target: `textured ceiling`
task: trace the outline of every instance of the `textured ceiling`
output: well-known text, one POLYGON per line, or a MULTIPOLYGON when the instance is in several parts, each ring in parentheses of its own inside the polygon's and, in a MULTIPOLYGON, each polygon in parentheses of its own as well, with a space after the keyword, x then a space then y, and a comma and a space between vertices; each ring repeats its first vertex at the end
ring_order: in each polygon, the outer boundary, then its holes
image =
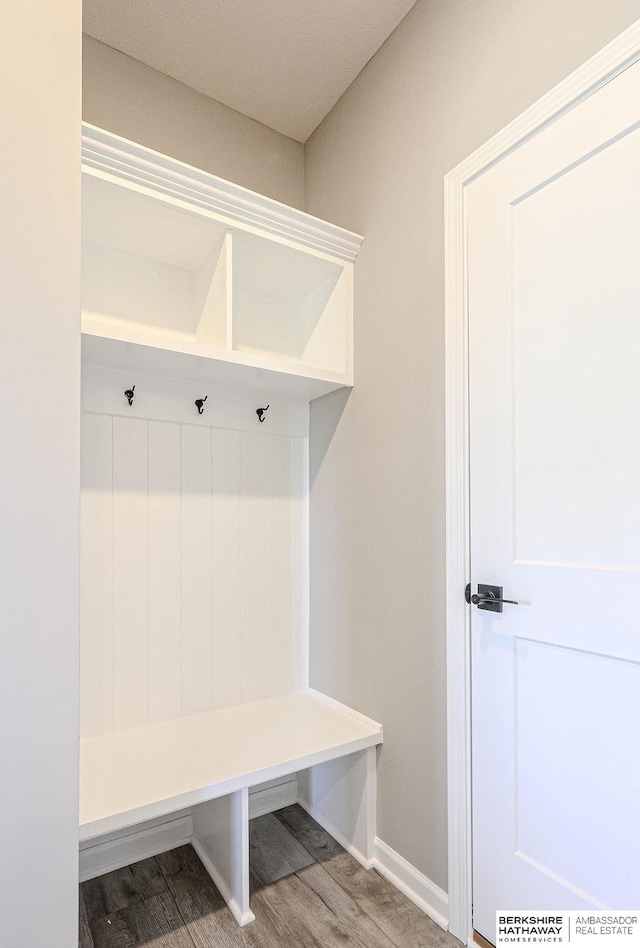
POLYGON ((410 9, 416 0, 84 0, 84 30, 91 36, 298 141, 305 141, 368 61, 410 9))

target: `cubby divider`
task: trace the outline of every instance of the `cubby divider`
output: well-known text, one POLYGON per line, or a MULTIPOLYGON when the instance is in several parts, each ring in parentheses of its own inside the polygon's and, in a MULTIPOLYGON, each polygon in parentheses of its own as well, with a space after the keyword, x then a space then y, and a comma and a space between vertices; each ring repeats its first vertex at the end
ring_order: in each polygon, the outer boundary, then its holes
POLYGON ((256 918, 250 908, 249 877, 249 829, 248 788, 244 787, 234 792, 194 806, 192 810, 193 828, 192 845, 227 904, 239 925, 244 926, 256 918))

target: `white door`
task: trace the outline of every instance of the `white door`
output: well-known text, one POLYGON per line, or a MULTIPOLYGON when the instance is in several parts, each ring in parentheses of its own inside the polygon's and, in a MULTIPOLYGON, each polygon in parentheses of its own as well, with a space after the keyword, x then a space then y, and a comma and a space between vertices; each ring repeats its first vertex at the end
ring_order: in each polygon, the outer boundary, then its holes
POLYGON ((505 598, 519 600, 499 614, 472 606, 474 928, 494 942, 496 909, 640 908, 640 64, 635 64, 495 166, 467 188, 470 346, 472 593, 479 583, 503 586, 505 598))

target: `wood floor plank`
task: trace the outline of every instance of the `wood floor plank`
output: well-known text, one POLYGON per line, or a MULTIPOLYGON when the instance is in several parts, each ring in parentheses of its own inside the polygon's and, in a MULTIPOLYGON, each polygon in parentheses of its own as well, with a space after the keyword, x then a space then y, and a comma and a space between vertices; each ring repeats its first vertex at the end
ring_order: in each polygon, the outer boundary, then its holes
POLYGON ((251 907, 256 916, 256 920, 244 930, 248 933, 249 944, 254 948, 297 948, 304 945, 297 935, 295 920, 292 925, 291 912, 282 912, 281 907, 277 900, 264 898, 261 894, 266 887, 250 868, 250 879, 251 907))
POLYGON ((375 923, 326 871, 322 865, 315 863, 297 873, 298 878, 310 889, 316 894, 340 922, 343 928, 349 932, 352 938, 359 938, 370 948, 394 948, 393 943, 375 923))
POLYGON ((473 932, 473 942, 478 945, 482 948, 495 948, 494 944, 491 942, 478 932, 475 929, 473 932))
POLYGON ((319 864, 345 852, 342 846, 332 837, 298 805, 297 804, 278 810, 273 814, 282 824, 313 857, 319 864))
POLYGON ((314 858, 295 838, 273 814, 268 814, 250 821, 249 825, 250 841, 250 863, 253 871, 263 884, 269 884, 308 866, 314 862, 314 858))
POLYGON ((114 871, 82 883, 81 888, 84 898, 89 926, 96 919, 119 911, 166 890, 166 883, 154 857, 114 871))
POLYGON ((240 928, 192 847, 188 844, 158 856, 157 860, 193 943, 198 948, 248 948, 249 944, 244 935, 245 929, 240 928))
POLYGON ((346 893, 351 896, 398 948, 459 948, 460 943, 440 927, 392 885, 373 869, 366 871, 347 852, 325 864, 325 868, 346 893))
POLYGON ((79 948, 95 948, 89 925, 86 907, 83 893, 80 889, 79 898, 79 948))
POLYGON ((91 926, 94 948, 139 948, 153 945, 153 948, 194 948, 194 944, 170 893, 166 891, 129 906, 115 913, 97 918, 91 926))
POLYGON ((459 948, 460 942, 442 929, 392 885, 374 870, 366 870, 297 805, 277 811, 276 815, 305 848, 309 851, 343 890, 372 920, 397 948, 459 948))
POLYGON ((201 873, 201 869, 204 869, 199 858, 190 844, 185 844, 156 856, 156 861, 168 887, 169 877, 178 874, 186 874, 193 873, 197 878, 201 873))
POLYGON ((366 934, 353 928, 350 924, 337 917, 317 893, 311 888, 296 874, 287 876, 268 886, 263 886, 254 893, 252 905, 257 917, 262 915, 262 909, 267 908, 271 914, 285 919, 291 938, 283 944, 291 948, 341 948, 347 944, 351 948, 371 948, 366 934))
POLYGON ((135 863, 130 866, 135 884, 139 891, 147 898, 152 895, 159 894, 167 889, 166 882, 155 857, 152 857, 135 863))

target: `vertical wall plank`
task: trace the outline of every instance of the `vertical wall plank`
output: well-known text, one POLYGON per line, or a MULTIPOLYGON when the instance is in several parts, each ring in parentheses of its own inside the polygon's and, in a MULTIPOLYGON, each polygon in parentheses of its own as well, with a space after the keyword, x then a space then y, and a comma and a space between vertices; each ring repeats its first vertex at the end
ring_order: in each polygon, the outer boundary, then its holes
POLYGON ((81 737, 88 737, 113 731, 113 520, 112 497, 112 421, 110 416, 83 413, 81 451, 81 559, 80 582, 80 619, 82 631, 80 661, 81 737))
POLYGON ((148 723, 148 664, 149 660, 148 617, 148 425, 145 420, 114 417, 113 422, 114 598, 114 726, 117 731, 148 723))
POLYGON ((90 407, 84 412, 82 486, 82 735, 91 736, 255 700, 304 687, 307 682, 307 439, 284 432, 217 428, 175 413, 171 421, 163 420, 164 402, 152 420, 133 413, 111 414, 121 404, 111 396, 122 388, 119 380, 97 378, 85 393, 90 407))
POLYGON ((212 433, 212 696, 211 707, 216 708, 241 703, 240 574, 240 436, 238 430, 214 429, 212 433))
POLYGON ((268 675, 268 692, 270 696, 288 693, 293 689, 292 556, 292 441, 289 437, 276 435, 267 437, 266 489, 268 530, 267 595, 268 675))
POLYGON ((241 435, 240 551, 241 654, 242 684, 242 701, 258 700, 267 696, 268 641, 267 636, 267 508, 265 494, 265 472, 267 436, 244 432, 241 435))
POLYGON ((180 425, 174 423, 149 421, 149 716, 152 723, 179 717, 182 712, 181 638, 181 488, 182 477, 180 425))
POLYGON ((211 668, 212 664, 211 641, 211 482, 211 429, 192 425, 182 425, 182 694, 182 714, 187 715, 209 710, 211 706, 211 668))
POLYGON ((293 500, 292 523, 292 594, 294 658, 294 689, 298 690, 307 687, 309 683, 309 512, 309 438, 294 437, 292 441, 293 473, 292 496, 293 500))

